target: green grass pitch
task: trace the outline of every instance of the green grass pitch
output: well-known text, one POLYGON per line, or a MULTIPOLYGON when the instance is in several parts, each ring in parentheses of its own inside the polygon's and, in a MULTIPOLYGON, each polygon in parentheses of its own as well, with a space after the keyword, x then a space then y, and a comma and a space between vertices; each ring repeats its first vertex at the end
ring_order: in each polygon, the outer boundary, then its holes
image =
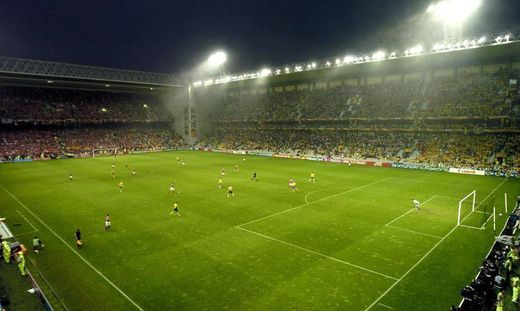
POLYGON ((184 151, 126 156, 10 164, 0 165, 0 212, 17 237, 29 247, 34 234, 44 241, 46 248, 39 254, 30 254, 29 269, 38 269, 47 282, 70 310, 440 310, 460 301, 459 290, 472 279, 494 240, 491 221, 481 230, 494 204, 503 215, 497 218, 497 231, 504 225, 504 192, 508 192, 510 210, 519 191, 519 180, 399 169, 369 167, 307 161, 245 156, 209 153, 184 151), (468 205, 463 209, 464 227, 456 227, 458 199, 477 189, 478 213, 471 213, 468 205), (84 244, 78 251, 74 243, 74 230, 81 227, 84 244), (112 218, 112 231, 104 232, 104 217, 108 212, 112 218), (218 188, 217 181, 222 168, 227 169, 223 189, 218 188), (287 185, 289 178, 296 179, 300 192, 291 192, 287 185), (412 197, 424 203, 420 212, 412 210, 412 197), (174 200, 179 203, 180 217, 170 214, 174 200), (235 198, 226 198, 228 184, 234 187, 235 198), (173 181, 179 193, 169 194, 167 189, 173 181), (316 172, 316 183, 307 182, 310 172, 316 172), (116 161, 116 178, 111 178, 111 164, 116 161), (176 162, 177 155, 187 162, 185 167, 176 162), (258 172, 258 182, 250 180, 254 171, 258 172), (117 185, 121 179, 125 184, 121 194, 117 185), (69 171, 73 174, 73 181, 68 181, 69 171))

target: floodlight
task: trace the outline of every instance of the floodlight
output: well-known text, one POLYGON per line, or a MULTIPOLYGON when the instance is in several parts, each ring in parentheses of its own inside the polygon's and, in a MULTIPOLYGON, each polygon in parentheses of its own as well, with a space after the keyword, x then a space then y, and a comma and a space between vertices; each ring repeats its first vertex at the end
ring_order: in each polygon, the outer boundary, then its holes
POLYGON ((335 60, 335 64, 337 65, 341 65, 341 58, 340 60, 339 58, 335 60))
POLYGON ((488 39, 484 36, 483 36, 478 39, 478 43, 481 44, 485 43, 487 40, 488 39))
POLYGON ((355 62, 356 58, 354 56, 348 55, 349 56, 345 56, 345 58, 343 60, 344 63, 349 64, 353 64, 351 63, 355 62))
POLYGON ((317 66, 315 62, 314 61, 311 65, 311 66, 313 69, 317 67, 315 66, 317 66))
POLYGON ((372 60, 377 61, 384 60, 386 55, 385 52, 381 51, 376 51, 378 52, 373 53, 372 58, 372 60))
POLYGON ((461 24, 482 5, 482 0, 444 0, 434 4, 432 4, 428 7, 427 12, 432 14, 434 18, 446 24, 450 25, 461 24))
POLYGON ((148 105, 147 104, 143 104, 143 108, 148 108, 148 105))
POLYGON ((214 84, 214 80, 210 79, 209 79, 205 81, 204 80, 204 85, 213 85, 214 84))
POLYGON ((227 60, 227 56, 224 52, 220 51, 218 51, 210 55, 207 61, 208 65, 215 67, 217 67, 223 65, 227 60))
POLYGON ((285 71, 286 73, 290 73, 290 68, 289 67, 285 67, 285 71))
POLYGON ((263 77, 268 76, 272 73, 271 69, 267 68, 263 68, 260 72, 260 74, 259 75, 263 77))
POLYGON ((282 72, 281 71, 280 69, 276 69, 275 74, 278 75, 282 72))
POLYGON ((326 67, 330 67, 331 65, 331 64, 328 60, 325 64, 326 67))
POLYGON ((197 87, 202 86, 202 81, 195 81, 193 84, 194 87, 197 87))

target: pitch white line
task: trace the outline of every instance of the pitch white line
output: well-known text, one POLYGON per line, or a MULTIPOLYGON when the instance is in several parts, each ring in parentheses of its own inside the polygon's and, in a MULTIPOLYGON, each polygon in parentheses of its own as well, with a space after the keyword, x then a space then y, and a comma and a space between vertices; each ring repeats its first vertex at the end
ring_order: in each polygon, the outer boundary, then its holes
POLYGON ((35 230, 33 231, 38 231, 38 229, 23 215, 20 211, 16 210, 16 211, 31 227, 35 230))
POLYGON ((475 211, 472 212, 486 214, 488 215, 492 215, 492 213, 488 212, 475 210, 475 211))
POLYGON ((480 228, 482 230, 484 230, 487 223, 492 219, 493 215, 492 213, 480 228))
POLYGON ((408 232, 413 233, 430 237, 434 238, 441 239, 442 237, 425 233, 413 230, 403 228, 390 225, 385 226, 391 228, 408 232))
MULTIPOLYGON (((413 208, 391 221, 384 225, 387 226, 388 226, 401 218, 412 212, 416 210, 417 209, 413 208)), ((432 200, 437 196, 435 195, 434 195, 420 205, 422 206, 426 204, 432 200)))
POLYGON ((312 203, 308 201, 308 197, 312 194, 325 191, 327 190, 338 189, 346 189, 346 187, 327 187, 329 188, 324 188, 310 192, 305 196, 304 201, 307 203, 312 203))
POLYGON ((379 303, 379 305, 389 309, 393 310, 395 309, 391 307, 383 304, 381 303, 379 303))
POLYGON ((14 235, 17 237, 33 233, 38 232, 37 230, 35 230, 31 231, 17 234, 14 235))
POLYGON ((38 272, 40 276, 45 282, 51 291, 52 293, 61 305, 66 311, 69 311, 68 307, 66 306, 61 298, 55 291, 43 274, 38 268, 37 266, 31 258, 29 256, 29 260, 31 263, 33 268, 38 272))
MULTIPOLYGON (((365 309, 365 311, 369 310, 375 305, 398 284, 412 271, 427 257, 449 236, 460 226, 456 225, 441 239, 421 258, 393 284, 384 292, 370 305, 365 309)), ((476 208, 477 208, 484 202, 504 184, 507 180, 507 178, 503 181, 488 194, 484 199, 476 208)), ((462 222, 472 214, 470 213, 460 222, 462 222)))
POLYGON ((313 254, 335 261, 355 268, 374 274, 387 278, 394 280, 397 280, 397 278, 372 270, 347 262, 340 259, 323 254, 288 242, 269 236, 250 230, 243 228, 237 226, 238 229, 257 235, 261 237, 281 243, 313 254))
POLYGON ((109 284, 115 289, 125 298, 139 310, 144 311, 139 305, 135 302, 125 293, 110 280, 74 249, 49 226, 17 198, 1 185, 0 184, 0 188, 1 188, 12 198, 44 226, 48 230, 62 242, 67 247, 75 254, 86 264, 100 276, 109 284))
POLYGON ((461 224, 461 225, 458 226, 471 229, 482 230, 484 230, 480 227, 478 227, 466 225, 461 224))
POLYGON ((253 220, 236 226, 237 227, 239 228, 246 225, 258 222, 259 221, 273 217, 287 212, 304 207, 308 205, 316 203, 325 200, 339 196, 343 194, 358 190, 390 179, 390 177, 389 177, 367 184, 354 188, 341 192, 337 194, 322 198, 312 202, 303 204, 292 208, 275 213, 270 215, 253 220))

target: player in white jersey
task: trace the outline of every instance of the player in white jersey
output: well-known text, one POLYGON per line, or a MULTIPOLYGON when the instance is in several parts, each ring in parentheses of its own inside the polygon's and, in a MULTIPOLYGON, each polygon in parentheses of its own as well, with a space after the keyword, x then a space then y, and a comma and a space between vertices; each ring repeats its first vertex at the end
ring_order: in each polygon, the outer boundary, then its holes
POLYGON ((420 209, 420 202, 417 200, 413 198, 412 197, 412 201, 416 210, 419 211, 420 209))

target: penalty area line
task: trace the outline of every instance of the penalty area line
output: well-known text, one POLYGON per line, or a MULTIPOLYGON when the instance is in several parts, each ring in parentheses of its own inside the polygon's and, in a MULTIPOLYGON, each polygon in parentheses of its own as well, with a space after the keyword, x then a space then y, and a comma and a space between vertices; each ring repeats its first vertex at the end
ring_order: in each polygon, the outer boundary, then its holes
POLYGON ((388 309, 394 310, 395 309, 391 307, 383 304, 381 303, 377 304, 388 309))
MULTIPOLYGON (((393 220, 384 225, 387 226, 388 226, 395 222, 401 218, 412 212, 416 210, 416 208, 413 208, 399 216, 393 220)), ((434 195, 421 204, 419 205, 421 206, 425 205, 432 200, 438 196, 436 195, 434 195)))
POLYGON ((0 186, 5 192, 38 221, 67 247, 75 254, 110 285, 120 293, 127 300, 139 310, 144 311, 141 307, 126 294, 101 272, 96 268, 80 254, 62 238, 49 226, 40 218, 35 214, 24 204, 16 197, 4 187, 1 184, 0 186))
MULTIPOLYGON (((447 238, 458 228, 461 226, 456 225, 441 239, 422 257, 393 284, 376 299, 372 304, 367 307, 364 311, 370 310, 374 305, 378 304, 383 297, 384 297, 398 284, 411 272, 426 258, 447 238)), ((504 184, 507 180, 507 178, 493 189, 484 199, 477 207, 484 202, 504 184)), ((464 217, 461 222, 468 218, 471 214, 471 213, 464 217)))
POLYGON ((349 262, 317 252, 297 245, 292 243, 288 242, 266 235, 262 234, 258 232, 239 227, 237 226, 236 228, 250 233, 264 238, 284 244, 316 255, 341 263, 345 265, 353 267, 363 271, 378 275, 383 277, 397 281, 399 279, 379 272, 353 264, 349 262))
POLYGON ((332 198, 354 191, 376 184, 383 182, 391 178, 392 177, 388 177, 370 183, 353 188, 350 189, 339 193, 329 196, 310 202, 285 210, 269 215, 250 221, 236 226, 236 227, 241 229, 241 227, 250 224, 258 222, 262 220, 266 219, 285 213, 313 204, 319 202, 332 198))

